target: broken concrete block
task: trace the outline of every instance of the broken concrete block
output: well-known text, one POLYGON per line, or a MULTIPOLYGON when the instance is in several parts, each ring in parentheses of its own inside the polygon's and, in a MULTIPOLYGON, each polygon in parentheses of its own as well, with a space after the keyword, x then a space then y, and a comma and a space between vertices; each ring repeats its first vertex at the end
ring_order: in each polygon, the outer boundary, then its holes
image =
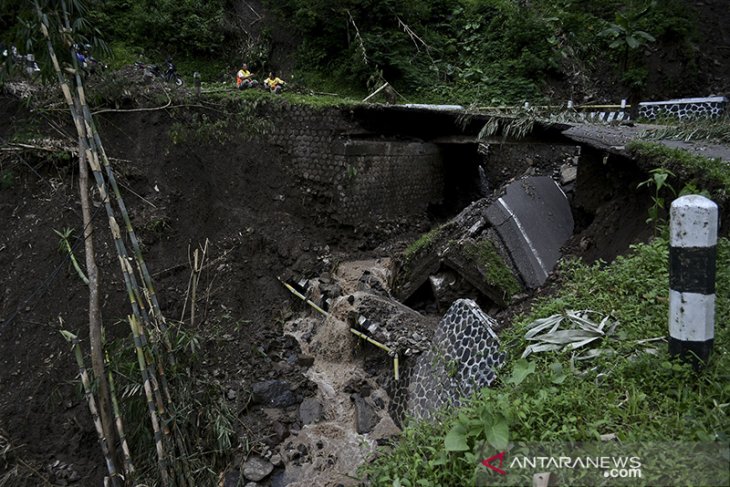
POLYGON ((539 287, 543 284, 561 256, 561 248, 572 234, 574 223, 569 202, 557 183, 547 176, 525 178, 508 185, 504 195, 490 205, 486 212, 488 220, 498 233, 508 250, 512 260, 526 285, 531 288, 539 287))
POLYGON ((356 322, 361 331, 366 332, 369 336, 403 356, 420 353, 428 347, 429 340, 433 333, 433 325, 420 314, 404 305, 390 298, 385 298, 362 292, 356 292, 354 296, 352 306, 359 312, 356 322))
POLYGON ((495 233, 491 229, 477 239, 465 238, 451 245, 444 253, 443 262, 447 266, 455 271, 485 296, 500 307, 505 307, 510 302, 510 298, 522 290, 522 286, 515 276, 516 272, 511 266, 507 252, 501 248, 501 243, 495 233))
MULTIPOLYGON (((403 301, 407 300, 423 285, 429 281, 429 277, 438 275, 446 270, 454 271, 460 278, 499 306, 506 306, 512 295, 522 290, 522 286, 517 277, 517 271, 512 264, 509 256, 496 232, 491 230, 486 215, 488 204, 486 198, 473 203, 452 220, 424 235, 411 245, 395 262, 391 284, 394 296, 403 301)), ((436 299, 440 306, 449 305, 457 298, 475 297, 471 291, 460 296, 452 295, 447 298, 447 290, 436 277, 431 284, 436 299)))
POLYGON ((578 168, 570 164, 565 164, 560 167, 560 183, 564 186, 574 182, 577 178, 577 174, 578 168))
POLYGON ((479 296, 480 292, 464 278, 455 271, 448 269, 443 269, 429 277, 429 283, 439 311, 444 313, 452 303, 461 298, 468 298, 475 299, 479 296))

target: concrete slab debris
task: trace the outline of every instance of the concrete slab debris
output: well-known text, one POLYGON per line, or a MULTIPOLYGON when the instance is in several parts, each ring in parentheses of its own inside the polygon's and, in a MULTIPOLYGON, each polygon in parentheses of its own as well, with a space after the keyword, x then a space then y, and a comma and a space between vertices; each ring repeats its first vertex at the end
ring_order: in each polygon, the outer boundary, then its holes
POLYGON ((561 248, 573 233, 574 223, 569 203, 565 195, 555 181, 548 177, 540 176, 526 178, 508 185, 504 194, 486 210, 486 216, 505 244, 513 261, 526 285, 531 288, 539 287, 544 283, 561 255, 561 248))

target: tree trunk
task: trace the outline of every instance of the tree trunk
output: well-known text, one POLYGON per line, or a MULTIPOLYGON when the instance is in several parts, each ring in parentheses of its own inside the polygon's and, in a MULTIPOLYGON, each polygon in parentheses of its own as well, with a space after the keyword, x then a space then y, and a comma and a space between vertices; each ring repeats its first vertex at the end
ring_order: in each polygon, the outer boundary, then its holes
POLYGON ((89 333, 92 367, 98 386, 99 415, 110 456, 117 465, 116 444, 108 380, 105 372, 102 327, 102 319, 99 296, 99 278, 95 258, 93 240, 93 227, 88 187, 88 168, 85 151, 86 147, 86 142, 79 138, 79 188, 84 229, 85 255, 85 260, 89 284, 89 333))

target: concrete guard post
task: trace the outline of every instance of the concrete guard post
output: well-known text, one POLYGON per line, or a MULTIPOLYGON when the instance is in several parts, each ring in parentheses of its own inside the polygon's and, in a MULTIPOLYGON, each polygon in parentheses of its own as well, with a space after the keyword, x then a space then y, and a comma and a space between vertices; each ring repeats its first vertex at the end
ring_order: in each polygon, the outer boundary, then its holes
POLYGON ((718 206, 712 201, 700 195, 689 195, 678 198, 671 204, 670 219, 669 277, 670 283, 669 314, 669 351, 671 356, 678 356, 694 365, 697 369, 709 359, 714 340, 715 291, 716 269, 716 250, 718 227, 718 206))

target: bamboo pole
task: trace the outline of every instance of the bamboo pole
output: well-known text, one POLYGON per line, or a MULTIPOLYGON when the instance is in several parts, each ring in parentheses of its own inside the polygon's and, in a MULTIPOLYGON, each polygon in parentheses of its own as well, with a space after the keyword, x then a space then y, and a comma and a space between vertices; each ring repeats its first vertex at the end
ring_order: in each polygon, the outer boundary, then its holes
POLYGON ((364 99, 363 98, 362 103, 366 102, 375 96, 379 93, 384 89, 389 86, 389 82, 385 82, 385 83, 364 99))
POLYGON ((67 341, 71 343, 78 367, 81 380, 84 389, 84 393, 94 424, 111 481, 114 486, 120 486, 120 480, 114 460, 111 455, 99 415, 91 385, 91 381, 84 363, 83 356, 79 344, 79 340, 77 336, 66 330, 62 330, 61 333, 67 341))
MULTIPOLYGON (((112 209, 105 180, 100 168, 98 147, 101 142, 99 136, 93 137, 93 126, 79 73, 75 50, 71 48, 72 58, 75 69, 70 70, 70 74, 75 74, 78 88, 76 97, 72 96, 72 92, 60 66, 50 38, 48 17, 42 13, 36 0, 35 5, 38 15, 41 20, 41 29, 46 39, 49 52, 63 92, 80 138, 86 142, 86 147, 83 147, 87 161, 92 170, 101 197, 104 204, 128 295, 136 323, 135 329, 143 329, 142 323, 149 322, 149 317, 144 306, 144 302, 141 298, 141 293, 134 274, 128 266, 128 258, 125 246, 121 238, 121 234, 112 209)), ((144 368, 143 377, 148 389, 153 390, 150 382, 157 384, 154 368, 144 368)), ((161 461, 161 475, 165 486, 169 485, 169 476, 165 462, 161 461)), ((162 398, 158 387, 154 387, 154 394, 157 398, 157 406, 161 404, 162 398)), ((70 31, 65 2, 62 0, 67 31, 70 31)), ((158 419, 155 414, 151 421, 157 424, 156 436, 160 436, 158 419)), ((161 446, 161 438, 157 446, 161 446)), ((164 411, 164 407, 159 410, 164 411)))
MULTIPOLYGON (((100 399, 99 404, 102 414, 101 425, 108 441, 105 446, 111 456, 115 457, 113 439, 114 431, 108 396, 109 393, 104 372, 101 339, 101 318, 98 303, 98 289, 96 285, 96 274, 95 263, 93 259, 93 248, 90 235, 91 227, 85 224, 84 236, 86 241, 87 257, 87 270, 89 274, 90 304, 89 316, 90 322, 90 336, 92 344, 92 359, 95 351, 99 353, 99 360, 92 360, 100 385, 100 399)), ((39 1, 35 0, 34 5, 40 24, 40 29, 46 40, 48 52, 77 131, 79 139, 79 149, 80 165, 84 163, 85 152, 87 148, 85 134, 79 115, 77 101, 72 95, 68 82, 60 67, 50 35, 48 16, 41 11, 39 1)), ((81 188, 81 198, 82 206, 85 211, 85 222, 90 218, 88 212, 88 199, 84 199, 84 188, 81 188)))
POLYGON ((144 346, 136 317, 131 314, 128 319, 133 335, 138 363, 143 380, 144 389, 153 430, 160 474, 163 487, 170 486, 170 478, 168 470, 168 462, 162 435, 160 428, 160 421, 158 417, 147 365, 143 348, 144 346))
POLYGON ((279 278, 277 278, 290 292, 301 299, 310 306, 321 314, 327 317, 330 315, 315 303, 310 300, 300 293, 290 285, 279 278))
POLYGON ((195 318, 196 298, 198 279, 200 271, 199 267, 198 258, 198 249, 196 248, 193 253, 193 280, 191 294, 190 324, 191 328, 194 328, 195 318))
POLYGON ((399 381, 399 355, 396 353, 394 357, 394 375, 395 381, 399 381))
POLYGON ((126 478, 131 481, 135 475, 136 470, 133 463, 129 447, 127 442, 123 424, 123 420, 117 398, 115 385, 111 370, 111 364, 109 358, 108 353, 105 353, 109 387, 113 409, 115 425, 122 449, 126 478))
POLYGON ((374 345, 387 353, 392 354, 393 350, 389 347, 379 342, 359 331, 353 328, 350 328, 350 332, 362 339, 374 345))

